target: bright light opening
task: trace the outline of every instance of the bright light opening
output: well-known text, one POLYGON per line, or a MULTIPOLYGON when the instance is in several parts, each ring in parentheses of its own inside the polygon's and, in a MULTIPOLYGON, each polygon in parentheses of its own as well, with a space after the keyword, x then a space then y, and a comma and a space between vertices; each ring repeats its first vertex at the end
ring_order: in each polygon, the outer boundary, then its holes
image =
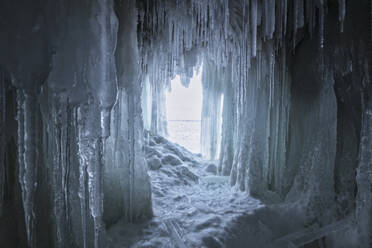
POLYGON ((181 83, 180 77, 176 76, 171 82, 172 90, 166 94, 166 108, 167 114, 169 139, 174 142, 186 148, 194 153, 200 153, 200 141, 202 101, 202 85, 201 80, 202 70, 196 71, 195 69, 194 74, 190 81, 190 84, 188 88, 184 87, 181 83))

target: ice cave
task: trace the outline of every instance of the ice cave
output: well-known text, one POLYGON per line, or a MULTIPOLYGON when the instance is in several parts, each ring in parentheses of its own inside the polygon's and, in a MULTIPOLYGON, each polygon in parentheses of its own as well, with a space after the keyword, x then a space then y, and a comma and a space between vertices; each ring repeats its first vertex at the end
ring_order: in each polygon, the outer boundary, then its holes
POLYGON ((372 248, 372 0, 0 0, 0 248, 97 248, 151 247, 167 248, 372 248), (183 101, 185 109, 198 104, 197 117, 188 117, 187 110, 178 110, 178 118, 170 117, 169 104, 172 98, 183 101), (176 90, 193 89, 195 96, 176 97, 176 90), (177 140, 172 136, 176 130, 190 132, 177 140), (193 121, 194 129, 190 130, 177 121, 193 121), (187 146, 192 139, 194 146, 187 146))

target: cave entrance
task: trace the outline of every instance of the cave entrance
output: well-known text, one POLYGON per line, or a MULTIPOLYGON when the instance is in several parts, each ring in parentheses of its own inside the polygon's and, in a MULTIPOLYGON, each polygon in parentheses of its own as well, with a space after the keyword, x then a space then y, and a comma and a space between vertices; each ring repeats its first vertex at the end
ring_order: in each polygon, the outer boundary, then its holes
POLYGON ((201 153, 200 142, 201 126, 202 96, 202 69, 195 69, 193 76, 190 80, 190 84, 188 86, 184 86, 181 82, 181 78, 178 74, 171 82, 171 90, 166 93, 166 112, 168 123, 168 138, 169 140, 182 146, 194 153, 201 153))

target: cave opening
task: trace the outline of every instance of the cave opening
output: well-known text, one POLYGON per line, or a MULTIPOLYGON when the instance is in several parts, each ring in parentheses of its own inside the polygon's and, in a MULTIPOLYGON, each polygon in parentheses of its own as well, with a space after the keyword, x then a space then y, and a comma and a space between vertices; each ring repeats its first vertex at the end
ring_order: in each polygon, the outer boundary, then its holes
POLYGON ((171 80, 170 88, 167 92, 166 97, 166 109, 167 115, 166 115, 168 127, 168 139, 171 141, 183 146, 192 152, 197 154, 201 153, 200 145, 201 121, 203 99, 202 84, 202 70, 199 68, 194 69, 193 75, 189 80, 188 85, 182 85, 181 78, 178 74, 174 79, 171 80))

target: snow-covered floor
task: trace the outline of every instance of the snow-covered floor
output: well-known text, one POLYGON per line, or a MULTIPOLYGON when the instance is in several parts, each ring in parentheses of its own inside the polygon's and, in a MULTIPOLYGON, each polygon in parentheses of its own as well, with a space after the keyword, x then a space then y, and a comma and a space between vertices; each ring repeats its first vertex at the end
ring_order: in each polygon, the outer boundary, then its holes
POLYGON ((250 231, 251 238, 259 239, 262 235, 262 228, 253 213, 265 206, 257 200, 232 188, 229 184, 229 178, 215 175, 215 164, 205 160, 181 147, 168 141, 161 137, 150 137, 150 145, 146 147, 146 155, 150 168, 149 173, 152 185, 152 197, 154 218, 146 223, 138 224, 126 224, 119 222, 108 230, 108 235, 111 240, 111 247, 217 247, 240 247, 233 244, 239 237, 239 232, 248 228, 241 226, 251 224, 250 231))

